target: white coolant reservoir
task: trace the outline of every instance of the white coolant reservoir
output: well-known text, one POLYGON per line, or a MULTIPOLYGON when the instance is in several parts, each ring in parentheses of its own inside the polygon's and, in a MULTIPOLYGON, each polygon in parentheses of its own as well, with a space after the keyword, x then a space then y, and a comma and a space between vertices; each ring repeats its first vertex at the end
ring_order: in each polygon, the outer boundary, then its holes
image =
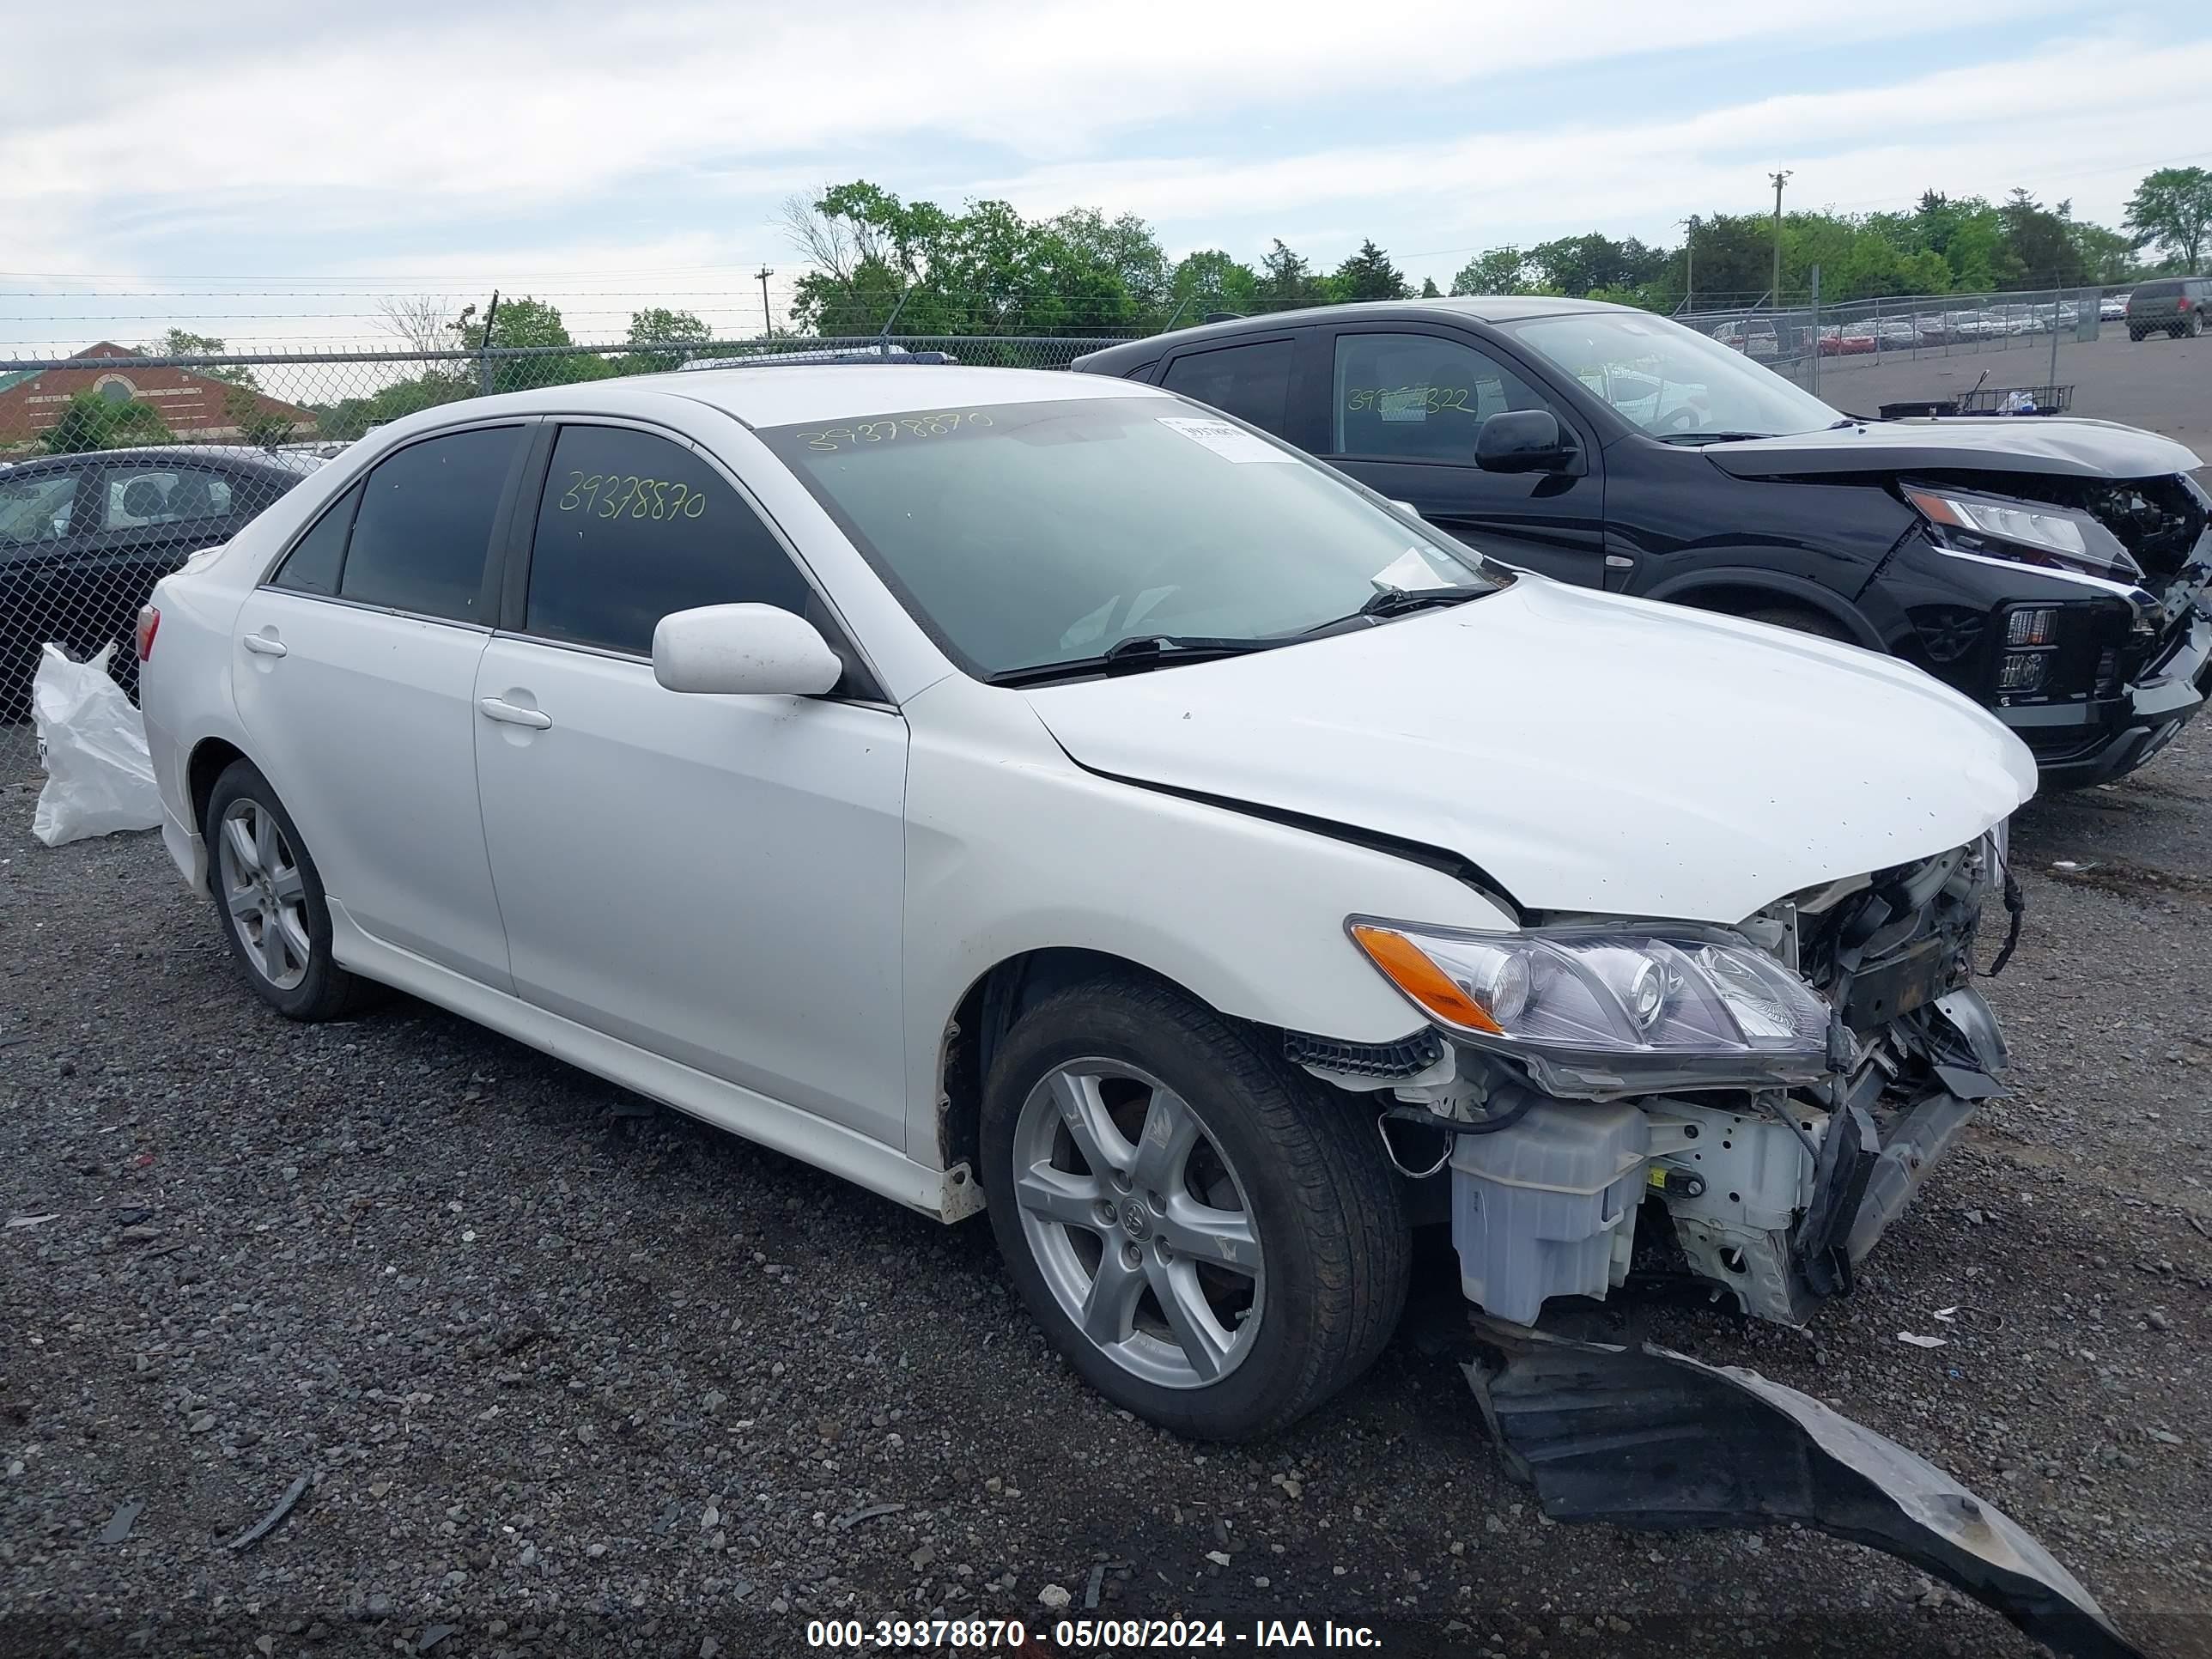
MULTIPOLYGON (((1457 1136, 1453 1154, 1453 1235, 1466 1297, 1495 1317, 1532 1325, 1547 1297, 1575 1294, 1601 1297, 1626 1276, 1650 1141, 1647 1119, 1632 1105, 1565 1103, 1540 1100, 1510 1127, 1487 1134, 1457 1136)), ((1503 1090, 1487 1103, 1493 1113, 1510 1109, 1503 1090)))

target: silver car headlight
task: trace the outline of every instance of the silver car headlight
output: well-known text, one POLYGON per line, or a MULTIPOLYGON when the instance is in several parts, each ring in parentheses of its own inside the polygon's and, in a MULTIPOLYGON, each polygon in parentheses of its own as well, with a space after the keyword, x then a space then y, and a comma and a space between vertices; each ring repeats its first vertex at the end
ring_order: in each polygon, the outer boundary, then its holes
POLYGON ((2053 505, 1984 496, 1948 488, 1906 484, 1902 492, 1934 529, 1940 544, 2084 573, 2111 580, 2133 584, 2142 579, 2142 568, 2111 531, 2086 513, 2053 505))
POLYGON ((1521 1058, 1543 1082, 1547 1074, 1590 1087, 1756 1085, 1814 1081, 1828 1073, 1831 1007, 1809 985, 1769 954, 1726 930, 1677 924, 1480 933, 1352 918, 1347 930, 1380 973, 1433 1022, 1473 1046, 1521 1058))

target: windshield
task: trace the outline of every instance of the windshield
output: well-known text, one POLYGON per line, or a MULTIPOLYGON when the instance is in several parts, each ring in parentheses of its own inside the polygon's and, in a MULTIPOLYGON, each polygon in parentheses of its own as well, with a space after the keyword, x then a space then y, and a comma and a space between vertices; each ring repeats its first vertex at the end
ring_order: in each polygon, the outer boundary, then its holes
POLYGON ((1407 521, 1294 451, 1179 398, 1079 398, 893 415, 859 413, 841 421, 763 429, 758 434, 799 477, 943 649, 979 678, 1096 659, 1122 640, 1170 638, 1281 642, 1351 616, 1386 591, 1486 592, 1507 580, 1470 552, 1407 521))
POLYGON ((1756 436, 1790 434, 1828 428, 1841 419, 1838 412, 1783 378, 1707 336, 1663 318, 1631 313, 1589 312, 1538 318, 1500 325, 1514 338, 1587 386, 1624 417, 1656 435, 1705 434, 1756 436))

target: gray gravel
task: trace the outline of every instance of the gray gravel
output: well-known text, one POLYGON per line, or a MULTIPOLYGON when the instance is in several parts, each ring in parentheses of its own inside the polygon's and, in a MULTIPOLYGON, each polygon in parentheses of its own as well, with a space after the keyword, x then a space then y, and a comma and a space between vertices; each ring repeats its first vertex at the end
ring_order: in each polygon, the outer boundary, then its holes
MULTIPOLYGON (((263 1012, 150 834, 45 850, 27 832, 40 776, 23 728, 0 728, 0 1651, 512 1654, 801 1652, 810 1616, 1000 1615, 1046 1624, 1062 1594, 1107 1613, 1221 1617, 1232 1638, 1273 1617, 1372 1624, 1400 1653, 1942 1656, 2038 1652, 2001 1620, 1885 1557, 1802 1532, 1665 1536, 1549 1525, 1490 1455, 1455 1363, 1469 1350, 1448 1252, 1431 1247, 1401 1336, 1368 1382, 1279 1443, 1229 1452, 1185 1444, 1107 1407, 1051 1358, 1006 1289, 981 1225, 948 1231, 812 1170, 661 1112, 531 1051, 404 1000, 354 1024, 303 1029, 263 1012), (297 1504, 258 1543, 228 1548, 305 1477, 297 1504)), ((1606 1304, 1601 1323, 1802 1386, 1942 1463, 2040 1536, 2128 1630, 2165 1655, 2212 1653, 2211 1167, 2205 1097, 2212 1066, 2212 726, 2200 726, 2134 781, 2031 806, 2015 832, 2032 908, 2026 943, 1995 993, 2014 1048, 2016 1095, 1994 1106, 1880 1254, 1859 1292, 1796 1334, 1652 1291, 1606 1304), (1948 1336, 1940 1350, 1900 1344, 1905 1330, 1948 1336)))

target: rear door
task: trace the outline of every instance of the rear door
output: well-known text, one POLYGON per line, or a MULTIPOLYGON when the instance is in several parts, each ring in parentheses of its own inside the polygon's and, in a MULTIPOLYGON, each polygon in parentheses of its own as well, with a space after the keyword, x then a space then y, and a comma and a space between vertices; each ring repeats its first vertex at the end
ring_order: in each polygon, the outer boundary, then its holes
POLYGON ((1431 523, 1500 561, 1583 585, 1601 586, 1604 567, 1603 477, 1595 435, 1568 404, 1504 357, 1439 325, 1370 322, 1322 330, 1322 365, 1305 382, 1304 400, 1327 416, 1319 434, 1326 459, 1387 497, 1409 502, 1431 523), (1486 473, 1475 465, 1475 439, 1484 422, 1498 413, 1527 410, 1548 410, 1578 447, 1577 458, 1561 473, 1486 473))
POLYGON ((76 590, 83 580, 81 562, 90 539, 84 528, 94 467, 88 459, 84 464, 0 474, 0 720, 13 718, 27 696, 40 645, 47 639, 74 644, 76 590))
POLYGON ((502 619, 477 673, 475 747, 491 863, 519 994, 564 1018, 902 1147, 905 1131, 901 975, 906 722, 878 697, 829 608, 750 498, 698 448, 662 428, 598 421, 562 426, 502 619), (848 659, 848 682, 825 697, 682 695, 657 684, 649 656, 655 624, 671 611, 724 603, 766 603, 806 615, 848 659))
POLYGON ((234 628, 232 684, 251 751, 312 848, 331 900, 368 934, 499 989, 511 989, 506 942, 493 892, 477 785, 475 684, 496 609, 497 569, 490 557, 493 532, 519 488, 536 423, 507 422, 445 431, 392 450, 307 529, 243 608, 234 628))
POLYGON ((1166 359, 1157 380, 1163 387, 1218 409, 1270 433, 1297 441, 1291 429, 1296 407, 1304 400, 1297 395, 1300 337, 1312 334, 1310 330, 1285 330, 1182 350, 1166 359))
MULTIPOLYGON (((80 595, 98 641, 129 641, 138 609, 160 578, 177 569, 191 552, 227 541, 249 518, 240 479, 228 471, 194 458, 186 450, 173 459, 112 460, 99 475, 85 523, 91 534, 80 595)), ((117 661, 125 678, 136 672, 128 644, 119 644, 117 661)))

